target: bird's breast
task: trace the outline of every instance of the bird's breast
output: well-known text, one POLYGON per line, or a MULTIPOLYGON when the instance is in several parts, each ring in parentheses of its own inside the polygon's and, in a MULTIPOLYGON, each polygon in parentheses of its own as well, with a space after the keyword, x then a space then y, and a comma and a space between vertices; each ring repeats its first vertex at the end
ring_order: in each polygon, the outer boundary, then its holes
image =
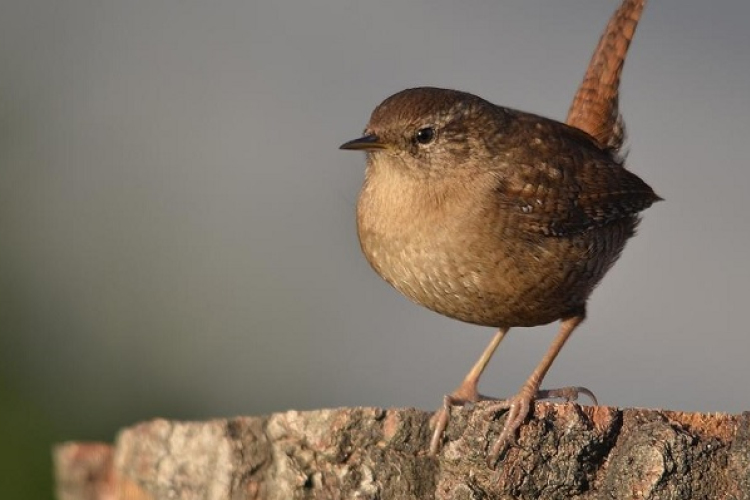
POLYGON ((359 200, 357 217, 359 241, 364 254, 372 267, 380 276, 411 300, 444 315, 472 323, 496 325, 498 313, 497 308, 510 285, 507 281, 510 262, 505 252, 508 247, 502 244, 502 220, 497 219, 481 228, 477 228, 477 187, 471 180, 447 182, 433 179, 416 179, 398 172, 379 171, 370 166, 359 200))

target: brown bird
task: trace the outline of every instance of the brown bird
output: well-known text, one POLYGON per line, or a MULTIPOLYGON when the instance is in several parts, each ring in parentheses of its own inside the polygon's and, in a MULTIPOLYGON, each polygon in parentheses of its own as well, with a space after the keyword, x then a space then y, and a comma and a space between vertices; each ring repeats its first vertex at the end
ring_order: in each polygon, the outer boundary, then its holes
POLYGON ((444 399, 430 447, 436 453, 449 418, 451 406, 486 399, 477 392, 479 377, 510 327, 543 325, 561 319, 560 331, 544 357, 515 397, 496 403, 495 409, 508 409, 504 428, 488 454, 488 464, 493 465, 528 416, 533 400, 543 397, 576 398, 579 393, 592 394, 581 386, 540 392, 541 381, 569 336, 585 318, 587 298, 616 260, 639 222, 638 213, 660 199, 644 181, 626 169, 618 152, 625 134, 618 111, 617 92, 622 64, 644 1, 625 0, 610 22, 572 106, 567 124, 497 105, 465 92, 435 88, 407 89, 388 98, 375 109, 362 137, 341 145, 342 149, 367 151, 367 168, 357 210, 358 234, 363 252, 375 271, 409 299, 443 315, 474 324, 497 327, 498 332, 458 388, 444 399))

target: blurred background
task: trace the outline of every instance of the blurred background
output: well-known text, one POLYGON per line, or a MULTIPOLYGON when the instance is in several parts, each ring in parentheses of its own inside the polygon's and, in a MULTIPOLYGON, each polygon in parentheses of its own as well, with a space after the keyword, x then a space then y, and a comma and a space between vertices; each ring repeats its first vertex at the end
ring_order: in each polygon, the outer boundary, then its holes
MULTIPOLYGON (((431 0, 219 1, 4 0, 0 16, 0 464, 6 472, 0 486, 1 498, 50 498, 50 446, 61 440, 113 440, 119 428, 150 418, 199 419, 340 406, 413 406, 433 410, 458 383, 490 339, 493 330, 462 324, 414 306, 378 278, 359 253, 353 213, 364 170, 364 155, 340 152, 338 145, 359 135, 374 107, 387 96, 408 86, 431 85, 467 90, 500 104, 563 119, 592 51, 618 0, 431 0)), ((545 386, 587 385, 604 404, 734 413, 750 409, 747 316, 750 288, 747 142, 750 135, 749 2, 743 1, 660 0, 647 8, 625 68, 621 105, 629 129, 629 166, 667 200, 647 210, 639 233, 591 299, 588 322, 572 338, 547 377, 545 386)), ((556 326, 513 330, 483 377, 483 393, 512 395, 538 362, 555 333, 556 326)))

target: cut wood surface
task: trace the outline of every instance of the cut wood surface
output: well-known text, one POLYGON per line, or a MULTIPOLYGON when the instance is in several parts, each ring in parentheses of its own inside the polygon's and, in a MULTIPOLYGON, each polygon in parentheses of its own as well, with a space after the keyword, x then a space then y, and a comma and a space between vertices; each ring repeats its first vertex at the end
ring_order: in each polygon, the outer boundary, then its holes
POLYGON ((344 408, 194 422, 155 420, 123 429, 112 446, 99 443, 64 443, 54 450, 57 495, 60 500, 173 499, 497 499, 750 499, 750 412, 739 416, 603 407, 584 407, 573 404, 537 403, 533 417, 522 427, 518 442, 491 471, 485 463, 486 450, 501 429, 504 418, 487 411, 484 404, 455 411, 438 457, 427 456, 432 413, 411 409, 344 408))

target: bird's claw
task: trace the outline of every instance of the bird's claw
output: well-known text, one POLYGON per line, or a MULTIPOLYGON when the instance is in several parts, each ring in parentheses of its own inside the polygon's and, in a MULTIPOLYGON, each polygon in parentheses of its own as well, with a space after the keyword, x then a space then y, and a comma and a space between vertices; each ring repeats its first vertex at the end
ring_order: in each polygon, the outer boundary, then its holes
POLYGON ((536 400, 559 398, 568 402, 575 401, 582 395, 586 395, 597 405, 597 400, 593 392, 582 386, 570 386, 561 388, 539 390, 530 396, 524 391, 509 399, 501 400, 479 394, 473 386, 470 391, 463 387, 451 394, 444 396, 442 406, 435 416, 435 429, 430 441, 429 454, 433 456, 437 455, 454 406, 464 406, 481 401, 494 401, 488 408, 492 419, 497 412, 508 411, 505 423, 500 435, 495 441, 487 457, 488 466, 492 469, 505 451, 514 443, 518 430, 529 415, 532 403, 536 400))
POLYGON ((443 401, 443 406, 438 411, 435 416, 435 429, 430 441, 429 452, 430 456, 436 456, 440 447, 440 443, 451 416, 451 407, 453 403, 452 399, 450 395, 445 395, 443 401))
POLYGON ((584 395, 591 399, 595 406, 598 406, 598 402, 596 397, 592 391, 585 387, 579 386, 570 386, 568 387, 538 390, 534 399, 538 400, 547 399, 562 399, 568 402, 577 401, 581 395, 584 395))
POLYGON ((534 398, 534 396, 522 392, 517 395, 507 400, 491 405, 488 409, 490 413, 494 413, 507 410, 507 414, 504 426, 499 437, 494 442, 490 450, 487 455, 487 464, 489 468, 494 470, 497 462, 510 445, 514 443, 518 429, 519 429, 529 415, 534 398))
POLYGON ((496 463, 504 453, 514 442, 519 428, 529 416, 533 402, 537 400, 555 398, 563 399, 568 402, 577 401, 580 395, 586 395, 597 405, 597 400, 593 392, 584 387, 576 386, 571 386, 562 388, 539 390, 533 395, 523 390, 514 397, 493 404, 486 409, 494 419, 494 414, 501 411, 507 411, 505 423, 500 435, 494 442, 487 456, 487 464, 489 468, 494 470, 496 463))

